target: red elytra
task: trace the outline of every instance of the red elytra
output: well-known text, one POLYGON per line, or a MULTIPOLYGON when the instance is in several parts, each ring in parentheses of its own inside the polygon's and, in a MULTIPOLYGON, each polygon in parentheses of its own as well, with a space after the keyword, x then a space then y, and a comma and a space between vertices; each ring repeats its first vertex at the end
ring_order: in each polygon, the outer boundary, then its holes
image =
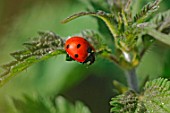
POLYGON ((65 45, 65 49, 68 55, 73 59, 77 61, 82 63, 86 61, 87 57, 91 54, 88 52, 89 49, 94 51, 94 49, 87 40, 79 36, 74 36, 72 37, 67 40, 66 41, 65 45))

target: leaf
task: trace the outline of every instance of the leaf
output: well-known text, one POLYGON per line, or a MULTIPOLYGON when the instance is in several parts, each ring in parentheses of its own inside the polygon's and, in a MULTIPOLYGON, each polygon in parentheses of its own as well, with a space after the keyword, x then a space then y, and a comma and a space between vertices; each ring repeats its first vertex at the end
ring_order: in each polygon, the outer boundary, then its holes
POLYGON ((116 29, 116 25, 114 21, 113 22, 114 18, 114 15, 112 14, 106 13, 103 11, 100 11, 96 12, 83 12, 77 13, 73 15, 68 17, 62 21, 62 23, 66 23, 70 21, 79 17, 88 15, 97 17, 103 20, 108 27, 114 37, 116 37, 118 34, 116 29))
POLYGON ((87 41, 88 39, 88 43, 89 41, 92 46, 93 44, 93 46, 97 51, 101 49, 100 48, 104 45, 103 39, 105 39, 98 33, 94 31, 90 30, 85 30, 81 32, 82 37, 84 37, 87 41))
POLYGON ((55 113, 69 113, 67 112, 72 113, 91 113, 88 107, 85 106, 82 102, 78 101, 75 102, 75 104, 73 104, 69 102, 61 96, 58 96, 56 99, 56 108, 57 112, 55 113))
MULTIPOLYGON (((88 11, 93 12, 97 12, 99 9, 106 12, 109 12, 109 6, 107 6, 111 4, 107 3, 105 2, 107 1, 100 0, 98 1, 90 0, 89 4, 87 4, 87 6, 91 5, 92 7, 93 8, 88 8, 88 11), (106 6, 108 7, 103 7, 106 6)), ((101 34, 106 37, 108 38, 106 39, 112 39, 112 35, 113 34, 109 33, 109 30, 104 22, 99 18, 95 18, 97 17, 94 18, 97 20, 98 28, 98 30, 100 33, 101 34)), ((83 1, 85 0, 81 0, 83 1)))
POLYGON ((152 36, 152 37, 161 42, 165 44, 170 45, 170 35, 165 34, 158 31, 154 29, 147 29, 146 31, 148 35, 152 36))
POLYGON ((167 33, 166 34, 170 33, 170 10, 167 10, 167 11, 157 14, 154 18, 150 20, 150 22, 155 24, 157 27, 158 31, 163 32, 167 33))
MULTIPOLYGON (((109 7, 106 1, 102 0, 96 0, 98 1, 94 0, 90 0, 86 2, 90 3, 89 4, 85 6, 87 6, 91 5, 92 8, 88 8, 88 11, 98 11, 100 8, 100 10, 108 12, 109 11, 109 7)), ((83 0, 82 0, 83 2, 85 1, 83 0)))
POLYGON ((144 107, 142 102, 139 101, 138 96, 135 92, 131 91, 129 91, 121 95, 119 95, 116 97, 111 99, 110 105, 112 106, 111 108, 111 112, 116 113, 144 113, 146 111, 145 107, 144 107))
POLYGON ((114 80, 113 79, 113 84, 116 90, 119 90, 117 91, 121 94, 127 92, 128 88, 128 87, 118 81, 114 80))
POLYGON ((26 95, 22 96, 24 97, 24 100, 18 99, 13 98, 12 101, 14 106, 17 111, 17 113, 56 113, 56 111, 55 107, 49 99, 39 96, 40 97, 34 98, 33 97, 26 95))
POLYGON ((17 99, 13 98, 12 100, 14 107, 17 111, 17 113, 91 113, 88 107, 85 106, 82 102, 78 101, 75 102, 75 104, 73 104, 68 101, 63 97, 62 96, 58 96, 55 101, 55 104, 52 99, 51 101, 50 99, 43 96, 37 95, 34 96, 34 97, 26 95, 23 95, 24 99, 17 99))
POLYGON ((159 78, 152 81, 147 82, 145 85, 144 89, 144 93, 140 95, 139 95, 132 91, 129 91, 121 95, 119 95, 111 100, 110 105, 112 106, 111 108, 111 112, 118 113, 169 113, 170 111, 170 81, 166 80, 168 79, 159 78))
POLYGON ((152 113, 169 113, 170 111, 170 85, 170 81, 166 80, 168 79, 159 78, 159 79, 154 80, 146 83, 144 90, 145 90, 143 97, 143 101, 145 106, 146 106, 147 110, 147 112, 152 113))
POLYGON ((130 13, 130 9, 132 2, 132 0, 107 0, 109 7, 110 5, 110 10, 115 13, 120 12, 123 10, 124 10, 124 12, 130 13))
POLYGON ((20 72, 26 69, 32 65, 43 60, 45 60, 52 57, 60 54, 64 54, 65 52, 63 48, 64 42, 63 44, 63 40, 60 37, 55 35, 54 33, 50 32, 40 32, 39 35, 39 37, 35 40, 31 42, 25 43, 24 42, 24 47, 25 45, 26 49, 12 53, 10 54, 17 60, 12 61, 9 63, 2 66, 5 70, 5 72, 1 74, 0 79, 0 86, 4 85, 6 82, 10 80, 10 78, 14 76, 20 72))
POLYGON ((159 7, 159 2, 160 4, 161 0, 155 0, 154 2, 150 2, 142 8, 142 10, 134 16, 134 22, 140 23, 144 21, 145 19, 146 18, 152 13, 156 11, 159 7))

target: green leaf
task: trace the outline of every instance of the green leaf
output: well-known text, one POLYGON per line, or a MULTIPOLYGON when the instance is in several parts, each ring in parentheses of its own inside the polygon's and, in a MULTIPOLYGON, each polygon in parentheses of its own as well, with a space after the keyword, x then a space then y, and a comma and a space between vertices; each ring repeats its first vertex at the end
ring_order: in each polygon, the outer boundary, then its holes
POLYGON ((147 29, 146 31, 148 35, 152 36, 152 37, 161 42, 165 44, 170 45, 170 35, 165 34, 158 31, 154 29, 147 29))
POLYGON ((90 30, 85 30, 81 32, 82 37, 83 37, 87 40, 89 41, 87 42, 90 42, 91 46, 92 44, 95 49, 99 49, 104 43, 101 41, 103 41, 103 37, 97 32, 90 30))
POLYGON ((112 106, 111 111, 111 112, 116 113, 144 113, 146 110, 144 106, 143 107, 143 103, 139 101, 138 96, 135 92, 131 91, 129 91, 121 95, 119 95, 111 100, 110 105, 112 106))
POLYGON ((146 83, 144 90, 145 90, 143 97, 143 98, 142 102, 143 101, 145 106, 146 106, 148 112, 151 113, 169 113, 170 111, 170 85, 170 81, 166 80, 168 79, 159 78, 159 79, 154 80, 146 83))
POLYGON ((111 108, 111 112, 118 113, 169 113, 170 111, 170 81, 166 80, 168 79, 159 78, 152 81, 150 81, 146 83, 144 89, 144 93, 140 95, 139 95, 132 91, 129 91, 112 99, 110 103, 112 107, 111 108))
POLYGON ((168 33, 166 34, 170 33, 170 28, 169 30, 170 24, 170 10, 167 10, 167 11, 157 14, 154 18, 150 20, 150 22, 155 24, 157 27, 158 31, 168 33))
POLYGON ((150 14, 154 12, 159 8, 159 3, 162 1, 160 0, 155 0, 154 2, 150 2, 142 8, 142 10, 134 16, 134 22, 140 23, 144 21, 150 14))
POLYGON ((118 33, 117 34, 116 26, 113 20, 114 20, 114 15, 112 14, 107 13, 103 11, 98 11, 97 13, 95 12, 83 12, 77 13, 73 15, 68 17, 62 21, 62 23, 66 23, 79 17, 88 15, 97 17, 103 20, 108 27, 114 37, 117 37, 118 33))
POLYGON ((1 74, 0 79, 0 86, 4 85, 5 83, 11 79, 11 77, 15 76, 15 75, 31 66, 32 65, 43 60, 45 60, 57 55, 62 54, 66 53, 65 52, 63 48, 63 46, 64 44, 62 39, 58 36, 51 32, 40 32, 39 35, 39 37, 35 40, 31 42, 25 43, 24 44, 26 48, 26 49, 12 53, 10 54, 17 60, 12 61, 9 63, 2 66, 5 70, 5 72, 1 74))
POLYGON ((50 100, 50 99, 45 98, 40 96, 35 98, 27 95, 22 96, 25 98, 23 100, 19 99, 17 99, 13 98, 12 100, 14 107, 17 111, 17 113, 56 113, 56 111, 55 107, 50 100))
POLYGON ((120 12, 123 10, 125 12, 130 13, 130 8, 132 4, 132 0, 107 0, 108 2, 109 7, 110 5, 110 10, 115 13, 120 12))
POLYGON ((117 91, 121 94, 124 93, 128 91, 128 87, 118 81, 114 80, 113 83, 114 86, 116 90, 119 90, 117 91))
POLYGON ((61 96, 60 96, 56 98, 56 108, 57 112, 55 113, 69 113, 67 112, 72 113, 91 113, 88 107, 85 106, 82 102, 78 101, 75 102, 75 104, 73 104, 69 102, 61 96))
POLYGON ((99 9, 103 11, 107 11, 108 13, 109 9, 107 2, 102 0, 96 0, 98 1, 93 0, 90 0, 86 1, 82 0, 80 1, 84 3, 84 5, 86 5, 88 11, 94 11, 94 12, 99 10, 99 9))
MULTIPOLYGON (((94 0, 92 0, 86 1, 82 0, 80 1, 84 3, 84 5, 88 6, 87 11, 92 12, 97 12, 99 9, 106 12, 110 12, 109 9, 110 11, 109 6, 110 4, 103 0, 96 0, 98 1, 94 0)), ((104 22, 99 18, 93 17, 97 20, 98 30, 100 33, 101 34, 106 37, 107 37, 107 39, 112 39, 112 34, 107 32, 109 32, 109 30, 104 22)), ((106 40, 108 41, 110 40, 106 40)))
POLYGON ((76 103, 74 104, 68 101, 63 97, 62 96, 58 96, 55 100, 55 104, 52 99, 51 101, 50 99, 43 96, 37 95, 31 96, 26 95, 22 96, 25 98, 21 99, 18 99, 12 98, 13 105, 17 112, 18 113, 91 113, 88 107, 85 106, 82 102, 78 101, 74 102, 76 103))

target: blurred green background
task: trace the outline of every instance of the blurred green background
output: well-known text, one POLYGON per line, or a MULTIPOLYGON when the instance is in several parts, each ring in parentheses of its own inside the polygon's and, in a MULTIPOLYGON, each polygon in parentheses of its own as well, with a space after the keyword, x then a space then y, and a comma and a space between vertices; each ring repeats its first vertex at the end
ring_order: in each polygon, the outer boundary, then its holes
MULTIPOLYGON (((9 98, 14 97, 21 98, 21 94, 35 95, 37 92, 44 96, 51 97, 58 95, 64 95, 69 101, 79 100, 83 101, 90 108, 93 113, 109 113, 109 104, 110 98, 116 94, 113 91, 114 88, 112 84, 112 80, 116 80, 126 85, 125 77, 123 73, 117 66, 110 62, 106 60, 102 59, 98 57, 96 61, 93 65, 88 67, 76 62, 65 62, 65 56, 61 55, 47 60, 34 65, 18 75, 0 89, 0 113, 10 113, 11 108, 9 106, 9 98)), ((97 22, 96 22, 95 18, 90 17, 86 17, 80 18, 71 22, 67 24, 61 24, 61 20, 70 15, 77 12, 85 11, 88 6, 86 6, 78 0, 35 0, 0 0, 0 46, 1 50, 0 55, 0 65, 9 62, 13 58, 8 54, 13 51, 23 49, 22 43, 28 41, 33 37, 37 36, 37 31, 52 31, 61 36, 66 37, 79 33, 84 30, 89 29, 98 30, 97 22)), ((142 61, 137 70, 139 81, 141 84, 147 75, 151 79, 156 78, 161 76, 169 78, 170 76, 170 51, 169 47, 160 43, 155 43, 148 51, 145 55, 142 61)), ((161 4, 160 12, 170 8, 170 1, 166 0, 161 4)), ((137 5, 139 10, 146 2, 151 0, 140 0, 141 2, 137 5)))

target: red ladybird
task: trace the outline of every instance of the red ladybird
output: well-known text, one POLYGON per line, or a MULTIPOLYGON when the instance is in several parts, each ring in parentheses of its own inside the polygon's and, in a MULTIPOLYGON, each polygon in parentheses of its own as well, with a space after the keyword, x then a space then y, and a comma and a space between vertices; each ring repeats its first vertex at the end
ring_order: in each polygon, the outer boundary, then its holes
POLYGON ((90 62, 91 65, 95 60, 95 56, 94 54, 95 50, 94 49, 87 40, 79 36, 74 36, 72 37, 67 40, 66 41, 65 45, 65 49, 67 53, 72 59, 77 61, 81 63, 85 63, 90 62))

